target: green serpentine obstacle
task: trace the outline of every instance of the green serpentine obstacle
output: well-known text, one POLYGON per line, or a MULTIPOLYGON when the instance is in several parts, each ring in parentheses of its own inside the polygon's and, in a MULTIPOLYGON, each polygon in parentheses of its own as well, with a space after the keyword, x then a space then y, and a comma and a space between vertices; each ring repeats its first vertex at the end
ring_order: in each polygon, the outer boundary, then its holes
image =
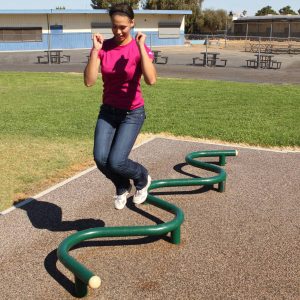
MULTIPOLYGON (((66 268, 68 268, 75 276, 75 292, 78 297, 83 297, 87 295, 88 290, 88 286, 92 288, 98 288, 101 283, 101 279, 71 256, 68 253, 73 247, 83 241, 101 237, 114 237, 137 236, 161 236, 171 232, 171 242, 175 244, 180 244, 180 227, 184 220, 184 215, 182 210, 174 205, 150 194, 149 194, 146 202, 174 214, 175 218, 171 221, 162 224, 146 226, 107 227, 101 227, 84 230, 73 234, 62 241, 58 248, 57 252, 58 258, 66 268)), ((196 158, 205 157, 219 157, 219 165, 224 166, 226 162, 226 156, 237 156, 237 150, 216 150, 214 151, 202 151, 189 153, 185 158, 187 163, 193 166, 218 173, 216 176, 205 178, 168 179, 152 181, 148 191, 155 189, 166 187, 193 186, 218 184, 218 192, 225 192, 226 173, 223 169, 216 165, 196 160, 196 158)))

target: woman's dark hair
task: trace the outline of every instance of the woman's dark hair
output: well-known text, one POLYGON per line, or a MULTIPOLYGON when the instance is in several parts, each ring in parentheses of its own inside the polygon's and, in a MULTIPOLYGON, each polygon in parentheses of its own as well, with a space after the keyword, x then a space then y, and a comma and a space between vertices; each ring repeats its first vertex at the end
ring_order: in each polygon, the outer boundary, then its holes
POLYGON ((134 19, 134 13, 132 7, 128 4, 124 3, 120 3, 111 6, 108 11, 109 11, 109 16, 112 17, 114 13, 115 14, 126 15, 128 18, 133 19, 134 19))

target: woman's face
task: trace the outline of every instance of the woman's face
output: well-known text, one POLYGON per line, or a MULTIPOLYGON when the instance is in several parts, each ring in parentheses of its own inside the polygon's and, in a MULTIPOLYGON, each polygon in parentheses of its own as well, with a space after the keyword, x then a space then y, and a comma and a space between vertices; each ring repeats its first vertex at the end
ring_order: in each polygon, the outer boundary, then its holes
POLYGON ((111 17, 112 27, 112 31, 114 35, 114 38, 117 43, 121 44, 129 40, 131 36, 130 35, 130 31, 132 27, 133 29, 134 24, 134 20, 131 19, 126 16, 117 14, 115 14, 111 17))

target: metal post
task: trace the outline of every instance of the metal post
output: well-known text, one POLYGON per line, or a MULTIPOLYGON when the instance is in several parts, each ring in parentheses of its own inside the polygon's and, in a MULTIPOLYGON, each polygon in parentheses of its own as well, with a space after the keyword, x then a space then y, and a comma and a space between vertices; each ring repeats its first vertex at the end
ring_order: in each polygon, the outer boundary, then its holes
POLYGON ((225 166, 226 162, 226 156, 224 155, 220 155, 219 159, 219 163, 221 166, 225 166))
POLYGON ((227 39, 228 26, 227 21, 228 23, 228 18, 226 13, 226 23, 225 27, 226 25, 225 32, 225 49, 227 45, 226 41, 227 39))
POLYGON ((180 235, 181 229, 181 227, 178 227, 178 228, 171 232, 171 241, 172 243, 177 245, 180 244, 180 239, 181 233, 180 235))
POLYGON ((86 296, 88 292, 88 290, 87 285, 83 282, 76 276, 75 277, 75 293, 78 298, 81 298, 86 296))
POLYGON ((220 182, 218 185, 218 191, 221 192, 225 192, 226 181, 222 181, 224 182, 220 182))
POLYGON ((48 44, 47 42, 48 46, 48 63, 51 64, 50 52, 51 46, 51 42, 50 29, 50 25, 49 14, 47 14, 47 18, 48 34, 48 44))
POLYGON ((261 47, 261 37, 259 37, 259 41, 258 54, 258 61, 257 59, 258 63, 257 67, 259 68, 260 66, 260 61, 261 47))
POLYGON ((208 59, 207 55, 208 49, 208 34, 206 37, 206 56, 205 61, 206 59, 205 65, 207 68, 208 59))

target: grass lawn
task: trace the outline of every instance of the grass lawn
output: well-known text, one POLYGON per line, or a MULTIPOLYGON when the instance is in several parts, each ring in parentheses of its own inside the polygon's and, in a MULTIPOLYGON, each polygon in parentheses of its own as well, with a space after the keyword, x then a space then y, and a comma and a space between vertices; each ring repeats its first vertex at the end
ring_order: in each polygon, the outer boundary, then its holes
MULTIPOLYGON (((0 211, 12 205, 13 201, 27 197, 85 167, 93 165, 92 153, 94 128, 101 99, 101 83, 91 88, 84 87, 81 74, 7 72, 1 72, 0 77, 0 178, 1 185, 0 196, 0 211)), ((264 146, 285 146, 300 147, 300 127, 299 123, 300 107, 300 86, 292 85, 279 85, 172 79, 160 79, 154 87, 143 85, 147 116, 143 131, 154 133, 167 132, 175 135, 188 136, 264 146)))

